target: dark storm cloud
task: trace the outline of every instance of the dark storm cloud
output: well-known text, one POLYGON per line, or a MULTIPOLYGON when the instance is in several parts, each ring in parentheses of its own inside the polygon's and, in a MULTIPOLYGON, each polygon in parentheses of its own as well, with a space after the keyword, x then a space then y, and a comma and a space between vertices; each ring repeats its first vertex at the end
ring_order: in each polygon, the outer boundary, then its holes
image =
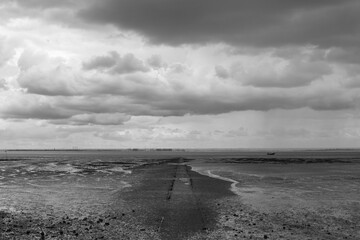
POLYGON ((300 45, 311 44, 323 47, 338 46, 353 46, 359 44, 360 8, 360 2, 355 0, 318 0, 314 1, 306 0, 302 1, 296 0, 275 0, 271 1, 255 0, 248 1, 242 0, 199 0, 195 1, 181 0, 105 0, 98 1, 79 12, 79 16, 88 21, 113 24, 123 29, 133 30, 144 35, 154 43, 163 43, 173 45, 212 42, 224 42, 236 45, 265 46, 300 45))

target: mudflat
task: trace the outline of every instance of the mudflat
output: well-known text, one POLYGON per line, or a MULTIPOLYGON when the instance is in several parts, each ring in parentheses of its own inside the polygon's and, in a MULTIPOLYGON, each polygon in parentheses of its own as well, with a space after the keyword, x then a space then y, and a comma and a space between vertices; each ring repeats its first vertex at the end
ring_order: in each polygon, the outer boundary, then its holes
POLYGON ((209 152, 147 153, 99 152, 36 152, 16 152, 0 159, 0 239, 358 239, 360 227, 360 164, 356 153, 310 152, 300 153, 288 152, 278 153, 274 156, 267 156, 265 152, 209 152))
POLYGON ((0 211, 0 221, 1 239, 155 239, 186 239, 196 235, 204 235, 216 227, 217 213, 212 208, 210 203, 219 198, 236 195, 229 190, 230 183, 193 172, 190 167, 186 165, 186 160, 180 157, 175 158, 145 159, 134 160, 138 164, 129 164, 132 162, 106 161, 94 161, 71 164, 67 161, 60 163, 38 161, 24 164, 24 160, 16 159, 4 160, 3 164, 8 166, 2 168, 1 200, 3 204, 0 211))

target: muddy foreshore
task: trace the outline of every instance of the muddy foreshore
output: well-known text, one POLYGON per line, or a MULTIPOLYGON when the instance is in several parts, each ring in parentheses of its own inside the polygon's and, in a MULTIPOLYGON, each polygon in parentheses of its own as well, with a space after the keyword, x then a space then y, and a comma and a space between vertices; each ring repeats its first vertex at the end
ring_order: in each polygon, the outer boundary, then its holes
MULTIPOLYGON (((300 239, 355 239, 359 236, 360 204, 356 201, 344 203, 348 210, 355 213, 350 216, 332 215, 327 212, 333 210, 328 207, 312 209, 284 205, 276 210, 268 210, 255 207, 245 201, 241 195, 236 195, 230 191, 231 182, 209 177, 191 170, 188 160, 181 158, 165 159, 154 161, 133 168, 131 174, 123 174, 119 180, 124 181, 131 187, 121 187, 117 191, 112 190, 100 209, 95 203, 92 210, 89 205, 90 211, 64 212, 54 212, 54 206, 39 203, 39 208, 22 206, 18 209, 0 209, 0 239, 132 239, 300 239)), ((238 185, 247 185, 249 180, 244 178, 238 181, 238 185)), ((271 199, 273 195, 268 194, 269 201, 277 201, 271 199)), ((116 181, 111 183, 112 188, 116 185, 116 181)), ((256 181, 253 185, 260 184, 256 181)), ((286 181, 281 184, 286 185, 286 181)))

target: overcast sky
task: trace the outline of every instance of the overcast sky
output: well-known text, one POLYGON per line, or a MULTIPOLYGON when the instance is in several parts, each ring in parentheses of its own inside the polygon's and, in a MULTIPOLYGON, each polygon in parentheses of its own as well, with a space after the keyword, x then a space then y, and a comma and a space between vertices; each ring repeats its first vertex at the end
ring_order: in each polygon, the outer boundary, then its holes
POLYGON ((70 148, 74 147, 97 148, 148 148, 152 147, 209 148, 217 147, 236 148, 296 147, 313 148, 360 147, 360 1, 356 0, 193 0, 0 0, 0 148, 70 148))

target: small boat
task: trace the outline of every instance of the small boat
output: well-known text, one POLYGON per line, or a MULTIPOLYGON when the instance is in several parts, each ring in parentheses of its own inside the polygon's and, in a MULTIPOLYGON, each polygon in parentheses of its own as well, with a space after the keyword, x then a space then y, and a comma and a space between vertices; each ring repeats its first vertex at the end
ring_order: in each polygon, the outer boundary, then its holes
POLYGON ((267 155, 275 155, 275 152, 267 152, 267 155))

